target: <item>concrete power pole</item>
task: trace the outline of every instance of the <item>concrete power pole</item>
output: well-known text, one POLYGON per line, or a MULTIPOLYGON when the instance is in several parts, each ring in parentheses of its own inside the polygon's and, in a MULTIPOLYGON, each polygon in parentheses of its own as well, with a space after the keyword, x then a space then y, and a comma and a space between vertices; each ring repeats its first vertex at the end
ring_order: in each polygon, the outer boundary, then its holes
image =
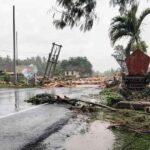
MULTIPOLYGON (((16 52, 16 68, 18 65, 18 32, 16 30, 16 50, 15 48, 16 52)), ((18 81, 18 74, 16 69, 17 83, 18 81)))
POLYGON ((17 82, 17 78, 16 69, 16 37, 15 24, 15 7, 13 4, 13 56, 14 70, 14 84, 18 83, 17 82))

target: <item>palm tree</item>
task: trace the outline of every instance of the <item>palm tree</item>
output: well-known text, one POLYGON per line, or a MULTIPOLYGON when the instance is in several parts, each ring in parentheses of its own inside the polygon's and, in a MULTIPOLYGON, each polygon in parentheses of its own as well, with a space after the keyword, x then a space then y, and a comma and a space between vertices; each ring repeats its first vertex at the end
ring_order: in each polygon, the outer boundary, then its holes
POLYGON ((127 7, 136 3, 138 1, 136 0, 110 0, 110 3, 113 7, 118 6, 119 6, 119 10, 120 14, 122 14, 126 12, 127 7))
POLYGON ((135 49, 139 49, 143 51, 143 52, 147 52, 147 49, 148 47, 145 41, 141 41, 137 44, 133 44, 131 48, 131 51, 134 51, 135 49))
POLYGON ((131 48, 134 44, 139 45, 141 43, 141 39, 140 35, 141 31, 141 27, 142 23, 146 16, 150 14, 150 8, 145 9, 138 18, 137 16, 136 16, 138 8, 138 6, 139 5, 136 4, 132 5, 130 10, 126 12, 121 16, 117 16, 112 19, 110 30, 110 38, 113 46, 114 44, 115 46, 116 41, 124 37, 126 37, 130 38, 126 48, 126 56, 130 54, 131 48))
MULTIPOLYGON (((98 17, 96 13, 96 8, 97 2, 100 0, 56 0, 57 4, 58 4, 56 8, 53 7, 52 9, 53 15, 53 23, 57 29, 63 29, 66 27, 71 27, 69 28, 78 27, 83 31, 87 31, 91 30, 95 21, 98 17), (58 9, 61 8, 60 10, 58 9)), ((109 0, 110 4, 115 7, 115 6, 119 7, 120 14, 122 15, 126 12, 128 7, 136 3, 139 0, 109 0)), ((106 2, 107 4, 107 1, 106 2)))

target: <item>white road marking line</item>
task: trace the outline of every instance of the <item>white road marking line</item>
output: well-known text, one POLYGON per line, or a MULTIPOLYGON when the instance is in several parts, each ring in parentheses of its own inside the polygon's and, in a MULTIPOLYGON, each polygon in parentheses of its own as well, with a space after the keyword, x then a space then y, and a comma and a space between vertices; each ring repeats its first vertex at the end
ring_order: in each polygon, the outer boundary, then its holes
POLYGON ((19 114, 27 111, 35 109, 41 107, 45 105, 47 105, 47 103, 39 105, 38 106, 32 107, 28 109, 23 110, 16 112, 12 113, 2 116, 0 116, 0 119, 6 118, 11 116, 19 114))

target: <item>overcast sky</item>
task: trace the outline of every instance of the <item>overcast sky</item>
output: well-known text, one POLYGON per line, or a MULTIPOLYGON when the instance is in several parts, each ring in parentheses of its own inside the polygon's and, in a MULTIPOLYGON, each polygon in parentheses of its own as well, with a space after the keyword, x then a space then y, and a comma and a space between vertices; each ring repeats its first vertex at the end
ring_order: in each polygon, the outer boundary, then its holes
MULTIPOLYGON (((109 5, 109 0, 106 1, 102 0, 97 0, 97 14, 99 17, 99 21, 95 23, 93 29, 89 32, 83 33, 77 28, 70 30, 69 28, 62 30, 58 30, 53 26, 52 21, 52 15, 48 12, 55 4, 56 0, 0 0, 0 55, 3 56, 10 55, 12 58, 12 36, 12 5, 15 4, 16 8, 16 29, 18 33, 18 56, 22 59, 27 57, 36 56, 47 56, 50 51, 52 41, 63 45, 63 47, 60 56, 60 60, 78 56, 86 56, 90 60, 93 65, 94 70, 100 71, 104 71, 113 68, 118 68, 119 66, 111 55, 113 52, 113 48, 111 47, 110 40, 108 35, 108 31, 110 24, 111 18, 118 14, 117 8, 111 8, 109 5)), ((143 39, 146 41, 150 49, 150 16, 146 18, 143 26, 142 35, 143 39)), ((146 0, 142 0, 139 11, 148 7, 150 7, 150 2, 146 4, 146 0)))

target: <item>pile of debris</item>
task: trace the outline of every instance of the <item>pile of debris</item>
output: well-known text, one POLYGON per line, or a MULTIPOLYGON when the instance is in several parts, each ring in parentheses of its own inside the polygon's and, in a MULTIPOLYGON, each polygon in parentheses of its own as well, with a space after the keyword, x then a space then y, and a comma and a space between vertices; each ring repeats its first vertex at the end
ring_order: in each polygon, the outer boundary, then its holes
POLYGON ((39 94, 27 100, 27 102, 38 105, 38 104, 42 104, 46 103, 51 104, 55 104, 53 103, 59 104, 68 108, 68 109, 76 111, 78 113, 85 113, 95 120, 96 119, 100 119, 98 118, 102 116, 98 113, 96 112, 102 111, 105 113, 104 118, 108 120, 112 123, 109 128, 116 128, 120 127, 123 128, 136 132, 144 134, 149 134, 150 132, 150 121, 149 123, 150 117, 148 113, 132 110, 128 110, 116 109, 105 105, 84 100, 80 99, 72 99, 68 97, 64 96, 63 98, 57 95, 54 95, 45 93, 43 94, 39 94), (100 108, 106 108, 104 109, 98 109, 100 108), (138 123, 142 121, 142 123, 140 124, 138 123))
POLYGON ((53 104, 55 103, 60 104, 68 104, 73 107, 70 107, 73 108, 74 106, 75 110, 77 108, 82 109, 80 110, 87 108, 91 110, 93 109, 97 110, 96 107, 106 108, 107 109, 111 111, 115 111, 117 110, 113 108, 102 104, 91 102, 90 99, 85 98, 87 99, 82 98, 78 99, 74 98, 70 98, 66 96, 62 97, 58 95, 54 95, 46 93, 42 94, 37 94, 37 95, 33 97, 28 100, 26 100, 26 102, 31 103, 35 105, 44 104, 44 103, 53 104))
POLYGON ((116 86, 111 88, 106 88, 100 91, 99 95, 100 95, 99 101, 104 100, 105 100, 107 104, 108 105, 112 107, 123 109, 142 110, 149 112, 150 112, 150 88, 148 87, 146 88, 142 91, 134 91, 128 90, 127 89, 126 94, 122 92, 118 86, 116 86))
POLYGON ((43 85, 46 87, 74 87, 78 85, 99 85, 100 87, 104 87, 105 85, 104 83, 105 79, 103 78, 93 77, 89 77, 91 78, 86 78, 70 79, 62 79, 54 78, 50 80, 45 80, 43 81, 43 85))

